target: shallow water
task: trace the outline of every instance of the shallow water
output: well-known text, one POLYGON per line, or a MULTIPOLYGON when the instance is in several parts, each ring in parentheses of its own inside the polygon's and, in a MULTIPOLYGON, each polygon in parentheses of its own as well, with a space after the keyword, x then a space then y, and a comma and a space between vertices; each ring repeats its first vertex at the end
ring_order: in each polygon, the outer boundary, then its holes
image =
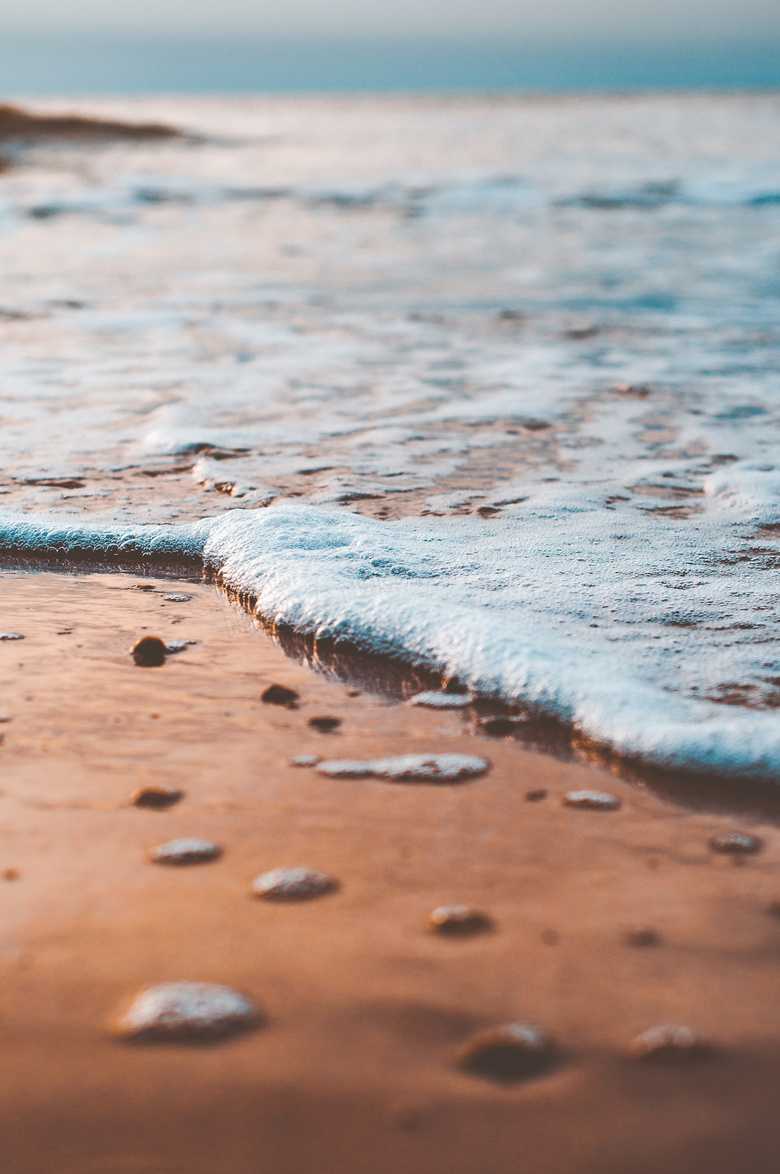
POLYGON ((778 96, 672 96, 532 99, 148 99, 40 105, 177 123, 193 133, 179 143, 2 147, 11 164, 0 178, 0 254, 6 276, 0 325, 5 363, 0 399, 2 545, 7 548, 116 547, 144 521, 178 525, 155 539, 179 557, 202 559, 274 622, 454 676, 481 693, 555 717, 624 757, 731 778, 774 778, 780 766, 780 667, 774 584, 780 528, 780 474, 774 462, 780 348, 778 96), (238 511, 193 529, 190 520, 238 511))

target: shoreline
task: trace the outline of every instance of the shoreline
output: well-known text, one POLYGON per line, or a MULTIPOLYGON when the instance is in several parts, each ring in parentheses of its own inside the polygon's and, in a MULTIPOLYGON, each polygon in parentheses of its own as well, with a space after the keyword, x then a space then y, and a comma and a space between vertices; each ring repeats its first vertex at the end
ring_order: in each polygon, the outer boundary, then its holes
POLYGON ((8 1174, 37 1174, 57 1146, 64 1173, 223 1174, 309 1174, 313 1160, 337 1173, 501 1174, 520 1152, 528 1174, 669 1171, 728 1174, 736 1167, 769 1174, 774 1160, 774 1083, 780 1070, 780 1040, 773 1032, 780 921, 770 913, 777 898, 778 831, 766 821, 687 810, 596 766, 545 757, 509 740, 476 735, 461 714, 391 703, 290 660, 209 586, 119 575, 0 575, 5 624, 26 639, 0 645, 1 708, 12 710, 2 732, 4 839, 0 869, 17 875, 0 883, 5 930, 0 969, 9 1044, 1 1103, 8 1174), (268 1021, 253 1034, 207 1047, 122 1044, 109 1027, 124 1002, 146 983, 180 980, 225 982, 255 999, 268 1021), (555 1039, 558 1059, 549 1074, 507 1088, 457 1071, 454 1059, 475 1031, 518 1018, 541 1023, 555 1039), (293 754, 365 758, 418 751, 481 754, 492 762, 487 775, 455 786, 331 779, 288 763, 293 754), (680 1069, 642 1065, 628 1055, 632 1038, 657 1022, 686 1022, 718 1042, 716 1059, 680 1069), (281 864, 317 867, 339 880, 339 891, 303 905, 272 904, 251 898, 252 875, 281 864), (459 901, 472 903, 494 919, 494 931, 463 940, 439 939, 425 925, 433 907, 459 901), (149 863, 148 849, 175 836, 213 837, 225 850, 218 862, 178 869, 149 863), (198 641, 156 669, 138 669, 126 652, 135 637, 148 634, 198 641), (736 830, 760 835, 765 845, 757 856, 732 858, 711 852, 710 838, 736 830), (185 797, 166 812, 134 808, 129 797, 141 785, 180 787, 185 797), (581 811, 561 804, 569 789, 609 791, 622 803, 617 811, 581 811), (262 703, 261 693, 274 682, 300 693, 297 710, 262 703), (319 734, 307 721, 323 712, 342 720, 335 733, 319 734), (627 932, 652 927, 659 940, 646 948, 628 945, 627 932))

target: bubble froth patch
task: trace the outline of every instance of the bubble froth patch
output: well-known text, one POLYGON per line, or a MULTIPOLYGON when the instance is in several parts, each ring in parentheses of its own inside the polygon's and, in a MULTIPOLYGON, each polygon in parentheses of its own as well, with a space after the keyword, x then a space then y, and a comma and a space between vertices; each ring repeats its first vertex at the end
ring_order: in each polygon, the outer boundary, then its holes
POLYGON ((330 760, 319 763, 316 768, 319 773, 335 778, 353 778, 372 777, 392 782, 415 781, 437 783, 457 782, 483 774, 489 767, 488 761, 479 757, 452 753, 430 754, 413 754, 374 760, 330 760))

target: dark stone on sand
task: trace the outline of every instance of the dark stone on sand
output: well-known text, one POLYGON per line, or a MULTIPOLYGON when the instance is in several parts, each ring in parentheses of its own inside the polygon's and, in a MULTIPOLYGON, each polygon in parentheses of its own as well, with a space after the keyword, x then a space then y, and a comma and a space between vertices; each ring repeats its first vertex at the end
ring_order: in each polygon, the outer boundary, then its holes
POLYGON ((546 789, 533 789, 525 792, 525 799, 529 802, 536 802, 541 801, 547 798, 548 793, 546 789))
POLYGON ((492 737, 508 737, 518 732, 525 723, 520 719, 501 716, 496 716, 481 721, 479 725, 480 732, 492 737))
POLYGON ((488 931, 493 927, 492 919, 486 914, 472 906, 460 905, 440 906, 433 910, 429 919, 429 927, 431 931, 441 936, 450 937, 465 937, 488 931))
POLYGON ((457 1066, 470 1073, 502 1083, 514 1083, 541 1075, 550 1068, 554 1057, 551 1041, 545 1030, 537 1026, 521 1023, 513 1023, 484 1031, 473 1037, 461 1051, 457 1059, 457 1066))
POLYGON ((159 667, 165 663, 168 650, 166 645, 159 637, 147 636, 138 640, 131 650, 131 655, 136 665, 140 667, 159 667))
POLYGON ((609 811, 618 809, 621 805, 620 800, 609 793, 587 790, 571 791, 565 794, 562 801, 564 805, 591 810, 609 811))
POLYGON ((308 900, 333 891, 338 888, 338 882, 327 875, 308 868, 294 867, 292 868, 278 868, 259 875, 253 882, 252 888, 255 895, 268 900, 283 901, 295 901, 308 900))
POLYGON ((769 915, 776 918, 780 919, 780 900, 778 901, 774 901, 769 905, 768 910, 769 915))
POLYGON ((630 1052, 633 1057, 647 1061, 672 1064, 687 1063, 704 1059, 711 1055, 715 1049, 709 1037, 686 1026, 659 1025, 651 1028, 637 1036, 631 1044, 630 1052))
POLYGON ((271 684, 261 695, 261 701, 267 704, 271 704, 291 708, 296 708, 299 698, 299 694, 294 690, 278 684, 271 684))
POLYGON ((657 945, 659 941, 658 933, 652 928, 648 927, 634 927, 625 932, 625 937, 626 943, 633 947, 651 947, 657 945))
POLYGON ((262 1017, 257 1007, 243 994, 229 987, 215 984, 191 982, 168 982, 142 989, 117 1024, 119 1033, 127 1039, 136 1041, 207 1042, 250 1029, 261 1021, 262 1017))
POLYGON ((549 946, 553 946, 557 945, 560 939, 558 932, 553 929, 543 929, 540 935, 540 939, 542 943, 549 946))
POLYGON ((8 868, 2 871, 2 879, 6 881, 12 882, 20 879, 20 872, 14 868, 8 868))
POLYGON ((330 716, 316 716, 308 719, 308 725, 313 728, 322 733, 332 732, 342 724, 342 719, 330 716))
POLYGON ((716 852, 723 854, 746 855, 755 854, 763 848, 763 840, 759 837, 748 833, 734 832, 712 837, 709 842, 711 849, 716 852))
POLYGON ((183 797, 183 792, 179 789, 156 786, 147 786, 136 791, 132 798, 132 802, 135 806, 158 810, 164 810, 178 803, 183 797))
POLYGON ((222 849, 217 843, 199 838, 183 838, 170 841, 151 849, 149 855, 151 860, 156 863, 177 866, 197 864, 215 860, 221 855, 222 849))

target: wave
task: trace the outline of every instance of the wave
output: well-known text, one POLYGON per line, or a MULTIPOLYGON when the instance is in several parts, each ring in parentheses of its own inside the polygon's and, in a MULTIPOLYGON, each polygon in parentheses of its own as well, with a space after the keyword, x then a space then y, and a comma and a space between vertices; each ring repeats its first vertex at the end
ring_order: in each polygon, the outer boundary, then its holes
POLYGON ((501 699, 555 717, 616 754, 670 769, 735 779, 772 780, 780 773, 780 723, 775 713, 738 709, 686 697, 637 670, 630 646, 622 656, 604 641, 586 647, 576 638, 561 637, 535 607, 523 609, 520 594, 512 607, 499 587, 491 606, 490 576, 499 574, 508 535, 504 526, 485 527, 473 520, 427 519, 381 522, 342 511, 289 502, 258 510, 237 510, 192 524, 135 526, 10 515, 0 516, 0 551, 52 557, 153 561, 200 560, 225 586, 250 598, 253 610, 267 621, 319 639, 347 642, 365 652, 395 658, 447 677, 454 676, 477 695, 501 699))

